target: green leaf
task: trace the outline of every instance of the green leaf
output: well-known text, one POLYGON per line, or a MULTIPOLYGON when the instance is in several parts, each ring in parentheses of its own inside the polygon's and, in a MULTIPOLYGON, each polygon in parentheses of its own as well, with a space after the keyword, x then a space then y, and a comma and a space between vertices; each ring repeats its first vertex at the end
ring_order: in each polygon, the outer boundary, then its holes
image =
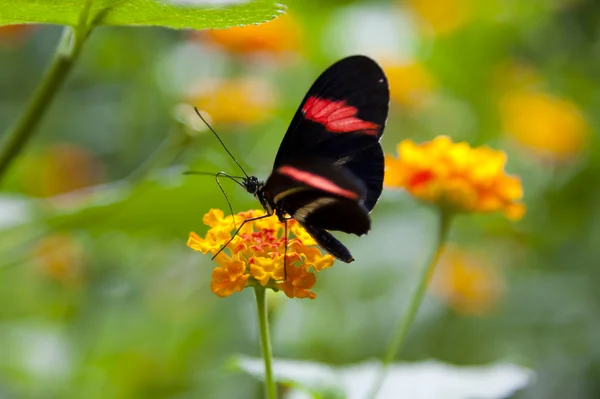
MULTIPOLYGON (((89 21, 95 25, 118 26, 160 26, 178 29, 197 29, 224 28, 265 22, 275 18, 284 11, 285 6, 266 0, 238 1, 234 3, 230 1, 199 0, 93 0, 89 21)), ((39 23, 77 26, 85 1, 81 0, 16 0, 0 2, 0 25, 31 23, 39 23)))

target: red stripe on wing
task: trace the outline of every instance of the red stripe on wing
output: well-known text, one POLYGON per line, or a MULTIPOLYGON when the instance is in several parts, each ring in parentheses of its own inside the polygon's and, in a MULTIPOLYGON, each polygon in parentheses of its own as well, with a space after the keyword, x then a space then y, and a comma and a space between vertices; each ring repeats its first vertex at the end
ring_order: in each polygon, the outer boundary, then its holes
POLYGON ((377 136, 380 126, 374 123, 362 120, 356 117, 358 112, 357 108, 346 104, 344 100, 336 101, 310 96, 302 108, 305 118, 324 125, 329 132, 340 133, 360 131, 365 134, 377 136))
POLYGON ((330 180, 327 179, 309 172, 304 171, 290 166, 282 166, 277 169, 278 172, 295 180, 306 184, 307 185, 323 191, 351 199, 358 199, 359 195, 358 193, 342 188, 330 180))

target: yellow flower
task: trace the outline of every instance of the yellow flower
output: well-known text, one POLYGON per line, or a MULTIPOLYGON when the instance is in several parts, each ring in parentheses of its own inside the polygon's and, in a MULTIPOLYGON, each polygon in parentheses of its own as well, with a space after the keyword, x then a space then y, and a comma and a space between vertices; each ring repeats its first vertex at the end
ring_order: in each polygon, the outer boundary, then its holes
POLYGON ((435 204, 452 212, 492 212, 501 211, 508 219, 518 220, 525 214, 525 206, 519 202, 523 195, 521 183, 517 177, 507 175, 504 171, 506 156, 504 152, 485 147, 471 148, 466 142, 454 143, 447 136, 439 136, 433 140, 419 145, 410 140, 405 140, 398 145, 399 159, 386 155, 384 184, 389 187, 400 187, 405 189, 417 198, 435 204))
POLYGON ((313 299, 317 296, 312 292, 310 292, 310 288, 316 283, 316 278, 314 274, 307 271, 306 268, 300 267, 292 267, 288 269, 287 281, 279 283, 278 287, 290 298, 308 298, 313 299))
POLYGON ((448 34, 458 29, 471 19, 473 8, 472 0, 409 0, 407 4, 410 10, 418 17, 425 27, 429 28, 433 34, 448 34))
MULTIPOLYGON (((309 246, 316 245, 316 243, 308 233, 304 233, 312 240, 305 244, 300 240, 296 240, 290 243, 289 247, 294 248, 296 253, 301 253, 308 270, 311 266, 317 271, 327 268, 333 265, 333 257, 323 257, 319 249, 309 246)), ((299 230, 305 231, 302 227, 297 224, 299 230)))
POLYGON ((317 245, 316 242, 306 231, 300 224, 296 223, 295 223, 291 226, 287 227, 291 229, 291 233, 300 240, 300 242, 307 246, 313 246, 317 245))
POLYGON ((203 89, 198 94, 194 88, 186 101, 208 113, 215 122, 220 124, 253 123, 259 122, 267 118, 276 105, 276 90, 269 81, 261 78, 250 78, 246 77, 220 81, 199 82, 196 87, 203 89))
POLYGON ((239 292, 246 286, 249 275, 245 274, 246 266, 244 262, 232 260, 223 255, 224 256, 219 255, 217 258, 218 263, 224 267, 217 267, 213 270, 212 279, 210 286, 212 292, 221 297, 227 297, 235 292, 239 292))
MULTIPOLYGON (((316 243, 295 220, 288 220, 287 255, 287 280, 283 281, 284 275, 284 249, 285 241, 283 225, 275 216, 246 223, 238 234, 225 249, 215 258, 219 266, 213 270, 211 289, 216 295, 224 297, 240 291, 245 287, 258 284, 276 290, 282 290, 289 298, 309 298, 313 299, 317 296, 310 290, 316 282, 315 274, 310 271, 311 267, 317 272, 332 265, 334 258, 330 255, 324 254, 316 247, 316 243)), ((220 209, 211 209, 203 218, 204 223, 210 227, 204 238, 193 232, 189 236, 187 244, 190 248, 203 253, 216 254, 230 238, 235 229, 232 216, 225 217, 220 209)), ((253 210, 235 215, 235 225, 239 227, 244 219, 265 215, 263 210, 253 210)))
POLYGON ((275 281, 283 279, 283 268, 279 267, 275 262, 273 262, 271 258, 261 257, 254 257, 250 266, 250 272, 253 277, 263 286, 267 285, 271 279, 275 281))
POLYGON ((580 153, 586 146, 589 140, 590 128, 577 106, 571 102, 533 89, 513 90, 506 94, 500 103, 500 114, 504 130, 522 145, 560 160, 570 158, 580 153))
POLYGON ((204 37, 216 44, 233 53, 244 54, 261 52, 265 53, 278 54, 298 51, 302 45, 302 31, 300 26, 291 14, 288 13, 279 17, 272 21, 258 25, 250 25, 242 27, 235 27, 227 29, 202 31, 197 34, 199 39, 204 37))
POLYGON ((500 274, 496 270, 485 258, 454 248, 447 248, 435 273, 431 288, 432 293, 442 299, 452 308, 460 313, 479 316, 486 314, 496 303, 503 291, 503 281, 500 274))
POLYGON ((427 69, 421 63, 415 62, 401 64, 384 64, 384 69, 388 78, 391 98, 403 106, 411 109, 419 107, 426 99, 432 95, 435 87, 434 79, 427 69))

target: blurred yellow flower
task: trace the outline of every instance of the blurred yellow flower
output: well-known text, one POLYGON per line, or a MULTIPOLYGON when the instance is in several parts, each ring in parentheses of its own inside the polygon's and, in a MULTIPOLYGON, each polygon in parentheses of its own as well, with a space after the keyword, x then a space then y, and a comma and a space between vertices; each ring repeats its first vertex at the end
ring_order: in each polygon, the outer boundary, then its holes
POLYGON ((471 17, 474 5, 472 0, 408 0, 406 3, 408 7, 429 30, 434 34, 445 34, 450 33, 463 26, 471 17))
POLYGON ((198 38, 206 37, 209 41, 214 43, 233 53, 244 54, 259 52, 278 54, 286 52, 295 52, 301 49, 302 41, 302 31, 301 26, 291 14, 287 13, 271 21, 257 25, 249 25, 241 27, 235 27, 227 29, 202 31, 197 33, 198 38))
POLYGON ((432 203, 451 212, 489 212, 502 211, 506 217, 515 220, 521 219, 525 212, 525 206, 519 202, 523 195, 521 183, 517 177, 507 175, 504 171, 506 156, 504 152, 485 147, 471 148, 466 142, 454 143, 447 136, 439 136, 433 140, 419 145, 410 140, 404 140, 398 146, 399 159, 387 154, 385 161, 385 177, 384 184, 389 187, 402 187, 419 199, 432 203))
POLYGON ((45 276, 66 285, 78 285, 83 282, 83 267, 85 259, 83 250, 78 242, 72 236, 65 234, 53 234, 43 238, 33 246, 32 256, 34 260, 39 267, 40 272, 45 276))
POLYGON ((434 275, 433 281, 430 287, 432 293, 446 302, 451 308, 460 313, 479 316, 486 314, 496 303, 503 291, 504 287, 502 277, 486 259, 477 255, 454 248, 446 248, 434 275))
POLYGON ((590 129, 582 114, 575 104, 566 100, 558 98, 543 92, 530 89, 525 89, 507 92, 500 103, 500 114, 504 131, 522 145, 544 154, 560 159, 570 158, 580 153, 587 145, 590 134, 590 129))
MULTIPOLYGON (((259 284, 264 287, 283 291, 289 298, 309 298, 313 299, 317 296, 310 290, 316 282, 316 276, 310 271, 311 267, 316 272, 332 266, 334 258, 330 255, 324 254, 316 247, 316 243, 295 220, 288 220, 287 280, 283 282, 284 272, 284 246, 283 225, 275 216, 246 223, 226 249, 215 258, 219 266, 214 269, 210 288, 216 295, 224 297, 240 291, 247 286, 259 284)), ((231 237, 231 233, 235 231, 234 221, 231 215, 226 217, 220 209, 212 209, 203 217, 203 222, 210 227, 204 239, 194 232, 190 233, 187 245, 198 252, 215 254, 231 237)), ((235 215, 235 225, 239 226, 243 220, 266 214, 261 210, 253 210, 235 215)))
POLYGON ((435 88, 434 78, 425 67, 425 66, 418 62, 412 62, 403 64, 384 64, 384 69, 388 78, 390 90, 390 95, 393 100, 408 108, 416 108, 423 104, 424 100, 431 96, 435 88))
POLYGON ((268 80, 257 78, 238 78, 219 82, 198 83, 198 87, 211 88, 199 94, 192 94, 186 102, 193 104, 199 109, 208 113, 215 122, 220 124, 235 123, 256 123, 269 117, 276 104, 276 90, 268 80))

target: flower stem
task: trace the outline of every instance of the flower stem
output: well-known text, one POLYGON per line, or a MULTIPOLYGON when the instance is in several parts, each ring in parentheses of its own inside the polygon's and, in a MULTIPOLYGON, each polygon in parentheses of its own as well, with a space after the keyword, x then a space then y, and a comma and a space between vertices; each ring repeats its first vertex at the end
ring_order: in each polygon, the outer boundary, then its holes
POLYGON ((64 28, 62 36, 52 61, 47 69, 41 82, 35 91, 22 115, 10 129, 3 135, 3 139, 0 145, 0 181, 10 165, 23 149, 32 136, 36 128, 55 95, 65 79, 77 58, 86 39, 90 32, 88 24, 88 17, 91 6, 91 0, 87 0, 84 4, 78 26, 74 28, 68 26, 64 28))
POLYGON ((256 299, 261 343, 262 354, 265 366, 265 383, 266 397, 269 399, 277 399, 277 392, 275 383, 273 378, 272 365, 272 353, 269 333, 266 300, 266 292, 265 288, 259 285, 254 286, 256 299))
POLYGON ((390 365, 403 346, 409 330, 413 322, 426 291, 429 280, 432 275, 443 249, 448 233, 452 216, 451 213, 441 210, 439 220, 437 238, 434 249, 426 265, 421 272, 417 287, 411 298, 407 309, 401 319, 391 342, 387 350, 383 359, 382 366, 369 393, 368 398, 375 399, 383 383, 390 365))

